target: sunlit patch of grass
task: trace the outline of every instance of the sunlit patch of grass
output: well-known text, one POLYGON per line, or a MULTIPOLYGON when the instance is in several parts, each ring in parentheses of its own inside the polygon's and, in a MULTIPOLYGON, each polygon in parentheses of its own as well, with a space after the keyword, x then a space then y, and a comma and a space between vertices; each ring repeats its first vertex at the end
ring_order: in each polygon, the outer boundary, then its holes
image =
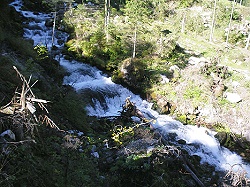
POLYGON ((229 127, 226 126, 219 123, 218 123, 213 126, 216 132, 223 132, 230 133, 231 132, 229 127))

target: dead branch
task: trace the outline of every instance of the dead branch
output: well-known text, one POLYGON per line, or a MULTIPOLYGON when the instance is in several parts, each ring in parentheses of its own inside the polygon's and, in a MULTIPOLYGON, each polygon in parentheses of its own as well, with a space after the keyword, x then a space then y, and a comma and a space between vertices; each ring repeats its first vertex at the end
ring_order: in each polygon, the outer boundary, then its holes
POLYGON ((199 179, 195 174, 188 166, 187 164, 183 163, 184 168, 190 173, 192 177, 200 187, 205 187, 205 186, 199 179))
POLYGON ((36 143, 36 141, 32 139, 30 140, 24 140, 16 142, 0 142, 0 144, 10 144, 14 145, 28 143, 33 142, 31 143, 36 143))
POLYGON ((231 167, 228 171, 228 172, 225 176, 225 178, 229 180, 233 186, 243 186, 243 184, 244 180, 247 185, 247 180, 246 176, 247 172, 244 170, 240 164, 235 164, 231 166, 229 167, 231 167), (238 167, 237 171, 234 171, 234 167, 238 167))
POLYGON ((54 128, 58 130, 60 130, 58 126, 46 115, 45 115, 42 121, 42 123, 46 123, 48 125, 52 128, 54 128))
MULTIPOLYGON (((21 74, 15 66, 13 66, 14 70, 16 71, 22 82, 22 86, 20 94, 16 88, 16 90, 11 102, 4 106, 0 108, 0 113, 9 114, 11 118, 12 122, 15 127, 16 133, 20 135, 20 139, 21 141, 24 133, 24 127, 26 127, 26 130, 30 132, 33 136, 33 131, 34 127, 38 121, 36 114, 37 109, 35 103, 39 106, 41 110, 45 110, 47 114, 49 113, 47 109, 44 105, 45 104, 49 102, 43 99, 40 99, 36 98, 34 93, 33 93, 31 88, 38 82, 36 80, 30 87, 32 75, 30 76, 28 80, 21 74)), ((42 123, 46 123, 46 125, 48 125, 52 128, 54 128, 58 130, 60 130, 56 124, 47 116, 45 115, 46 116, 42 119, 42 123)), ((16 144, 19 144, 23 142, 20 142, 16 144)))
POLYGON ((18 70, 14 65, 13 67, 14 69, 18 74, 20 78, 23 82, 22 91, 20 95, 20 99, 21 111, 26 107, 26 100, 27 100, 26 98, 28 93, 30 93, 32 97, 28 100, 32 100, 30 99, 32 98, 33 101, 33 102, 37 102, 38 106, 43 110, 44 110, 48 113, 49 113, 47 109, 44 105, 43 103, 47 103, 47 101, 38 99, 35 99, 35 96, 31 89, 35 84, 37 81, 37 80, 31 85, 33 86, 29 86, 30 81, 31 79, 31 75, 28 82, 25 78, 18 70))

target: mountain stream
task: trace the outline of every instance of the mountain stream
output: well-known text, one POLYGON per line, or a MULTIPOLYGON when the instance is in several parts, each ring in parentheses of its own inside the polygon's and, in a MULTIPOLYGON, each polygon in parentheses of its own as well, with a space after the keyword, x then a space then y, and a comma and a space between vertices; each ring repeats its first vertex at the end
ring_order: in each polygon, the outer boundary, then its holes
MULTIPOLYGON (((206 128, 189 125, 184 125, 180 122, 175 120, 167 115, 161 115, 151 109, 152 104, 142 99, 127 89, 119 85, 112 82, 111 78, 106 75, 96 68, 89 65, 72 60, 73 61, 67 60, 62 56, 56 56, 56 59, 61 63, 59 64, 68 71, 69 75, 64 78, 64 84, 73 86, 75 90, 89 98, 89 104, 86 108, 88 115, 100 117, 117 116, 119 115, 126 97, 130 96, 130 100, 143 112, 146 117, 155 119, 151 125, 159 130, 167 140, 171 141, 175 144, 184 148, 191 155, 197 155, 201 157, 201 163, 207 163, 214 166, 217 170, 224 171, 228 171, 232 169, 239 172, 246 172, 247 178, 250 178, 250 165, 244 162, 240 156, 224 147, 221 147, 218 141, 214 136, 216 133, 206 128), (185 140, 186 144, 177 144, 178 140, 185 140)), ((44 22, 48 19, 53 19, 53 14, 35 13, 26 10, 22 10, 22 0, 15 0, 11 5, 19 12, 29 20, 24 31, 24 38, 30 39, 34 40, 34 45, 43 45, 50 49, 52 45, 52 41, 53 31, 51 27, 46 27, 44 22)), ((62 49, 66 40, 67 40, 68 34, 55 29, 53 43, 58 49, 62 49)))

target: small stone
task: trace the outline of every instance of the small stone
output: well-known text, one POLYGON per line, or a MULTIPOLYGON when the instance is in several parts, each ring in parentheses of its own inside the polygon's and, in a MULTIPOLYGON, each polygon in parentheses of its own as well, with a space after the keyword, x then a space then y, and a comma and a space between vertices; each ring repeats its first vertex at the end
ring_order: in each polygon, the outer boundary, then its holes
POLYGON ((240 156, 245 157, 246 156, 245 153, 242 152, 240 155, 240 156))
POLYGON ((188 63, 192 65, 195 65, 207 63, 208 61, 206 58, 202 57, 200 58, 192 56, 192 57, 189 58, 188 63))
POLYGON ((177 141, 179 142, 177 143, 184 145, 186 144, 186 141, 182 139, 181 139, 177 141))
POLYGON ((94 152, 90 154, 96 158, 99 158, 99 153, 98 152, 94 152))
POLYGON ((80 131, 77 133, 78 137, 80 137, 84 135, 84 133, 80 131))
POLYGON ((235 93, 232 93, 229 92, 225 93, 225 96, 228 101, 232 103, 237 103, 241 101, 242 101, 242 99, 239 94, 235 93))
POLYGON ((8 130, 4 131, 4 132, 0 134, 1 137, 4 137, 5 135, 10 136, 8 137, 14 140, 16 140, 16 137, 14 133, 10 130, 8 130))
POLYGON ((170 82, 170 81, 165 75, 161 75, 162 81, 161 79, 161 84, 165 84, 170 82))
POLYGON ((80 148, 77 150, 81 153, 83 153, 85 151, 81 148, 80 148))

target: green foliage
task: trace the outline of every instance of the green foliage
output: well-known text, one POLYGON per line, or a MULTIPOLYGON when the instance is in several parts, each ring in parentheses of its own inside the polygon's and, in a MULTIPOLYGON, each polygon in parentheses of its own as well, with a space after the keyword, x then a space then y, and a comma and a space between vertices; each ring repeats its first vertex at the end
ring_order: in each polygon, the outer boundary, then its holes
POLYGON ((152 2, 149 0, 143 0, 145 1, 137 0, 130 0, 132 1, 127 1, 125 7, 123 11, 124 11, 125 15, 129 17, 131 22, 135 24, 137 24, 137 22, 144 22, 151 14, 152 16, 153 11, 152 2))
MULTIPOLYGON (((18 53, 19 53, 24 56, 31 57, 33 57, 33 59, 36 55, 34 49, 33 51, 33 46, 32 42, 26 40, 21 37, 19 39, 19 37, 17 38, 9 38, 9 43, 13 50, 14 50, 18 53)), ((14 36, 9 36, 12 37, 14 36)))
POLYGON ((38 45, 34 47, 34 50, 37 52, 39 59, 43 59, 48 58, 48 50, 46 46, 42 45, 38 45))
POLYGON ((195 86, 194 86, 191 82, 190 87, 187 88, 183 96, 185 99, 194 99, 201 100, 201 96, 203 92, 200 88, 201 87, 195 86))
POLYGON ((180 0, 180 7, 187 8, 185 7, 190 7, 196 3, 200 2, 200 0, 180 0))
POLYGON ((223 132, 230 133, 230 128, 229 127, 222 124, 217 123, 213 125, 214 128, 216 132, 223 132))
POLYGON ((21 87, 19 78, 16 76, 12 76, 15 75, 15 70, 13 69, 14 61, 13 63, 13 59, 11 56, 5 55, 7 56, 0 56, 0 67, 1 65, 0 72, 0 98, 2 98, 1 102, 0 103, 3 106, 8 103, 9 103, 12 98, 13 94, 18 86, 21 87))
MULTIPOLYGON (((246 36, 241 33, 241 32, 233 30, 234 31, 231 31, 228 38, 228 42, 232 44, 236 44, 241 47, 245 47, 245 42, 244 42, 246 38, 246 36)), ((224 38, 226 39, 226 35, 224 38)))
POLYGON ((178 115, 177 117, 178 121, 179 121, 184 124, 187 124, 188 118, 187 120, 187 115, 183 115, 185 114, 181 115, 178 115))
POLYGON ((111 137, 116 144, 116 145, 120 146, 121 145, 126 141, 131 140, 132 136, 133 138, 134 133, 134 129, 135 128, 131 127, 116 126, 113 130, 112 137, 111 137))
POLYGON ((186 22, 185 25, 185 29, 187 29, 187 32, 192 32, 198 35, 198 34, 202 34, 207 28, 204 27, 204 22, 201 16, 200 15, 192 16, 192 12, 190 12, 189 16, 191 17, 188 17, 186 22))
POLYGON ((50 187, 59 187, 64 186, 73 187, 82 185, 87 187, 96 186, 102 186, 99 178, 99 174, 96 169, 96 165, 93 160, 82 153, 80 153, 73 149, 67 149, 62 146, 63 140, 59 134, 47 129, 43 126, 39 126, 39 138, 36 138, 36 144, 25 144, 17 147, 11 150, 7 157, 8 162, 5 166, 4 170, 0 171, 0 182, 1 186, 17 186, 50 187), (5 180, 2 179, 6 176, 5 180))
POLYGON ((99 30, 95 32, 90 36, 89 43, 87 45, 91 55, 89 56, 99 56, 104 57, 105 40, 105 35, 103 31, 99 30))
POLYGON ((2 29, 1 27, 0 30, 0 40, 1 42, 6 38, 5 33, 2 29))
POLYGON ((240 20, 241 15, 240 14, 237 10, 234 10, 234 11, 232 15, 232 20, 240 20))
POLYGON ((106 70, 110 71, 115 70, 116 70, 118 66, 120 61, 126 56, 127 56, 128 52, 125 47, 122 46, 121 40, 118 39, 114 41, 116 42, 112 44, 107 47, 106 46, 106 51, 105 53, 109 56, 109 60, 106 66, 106 70))

